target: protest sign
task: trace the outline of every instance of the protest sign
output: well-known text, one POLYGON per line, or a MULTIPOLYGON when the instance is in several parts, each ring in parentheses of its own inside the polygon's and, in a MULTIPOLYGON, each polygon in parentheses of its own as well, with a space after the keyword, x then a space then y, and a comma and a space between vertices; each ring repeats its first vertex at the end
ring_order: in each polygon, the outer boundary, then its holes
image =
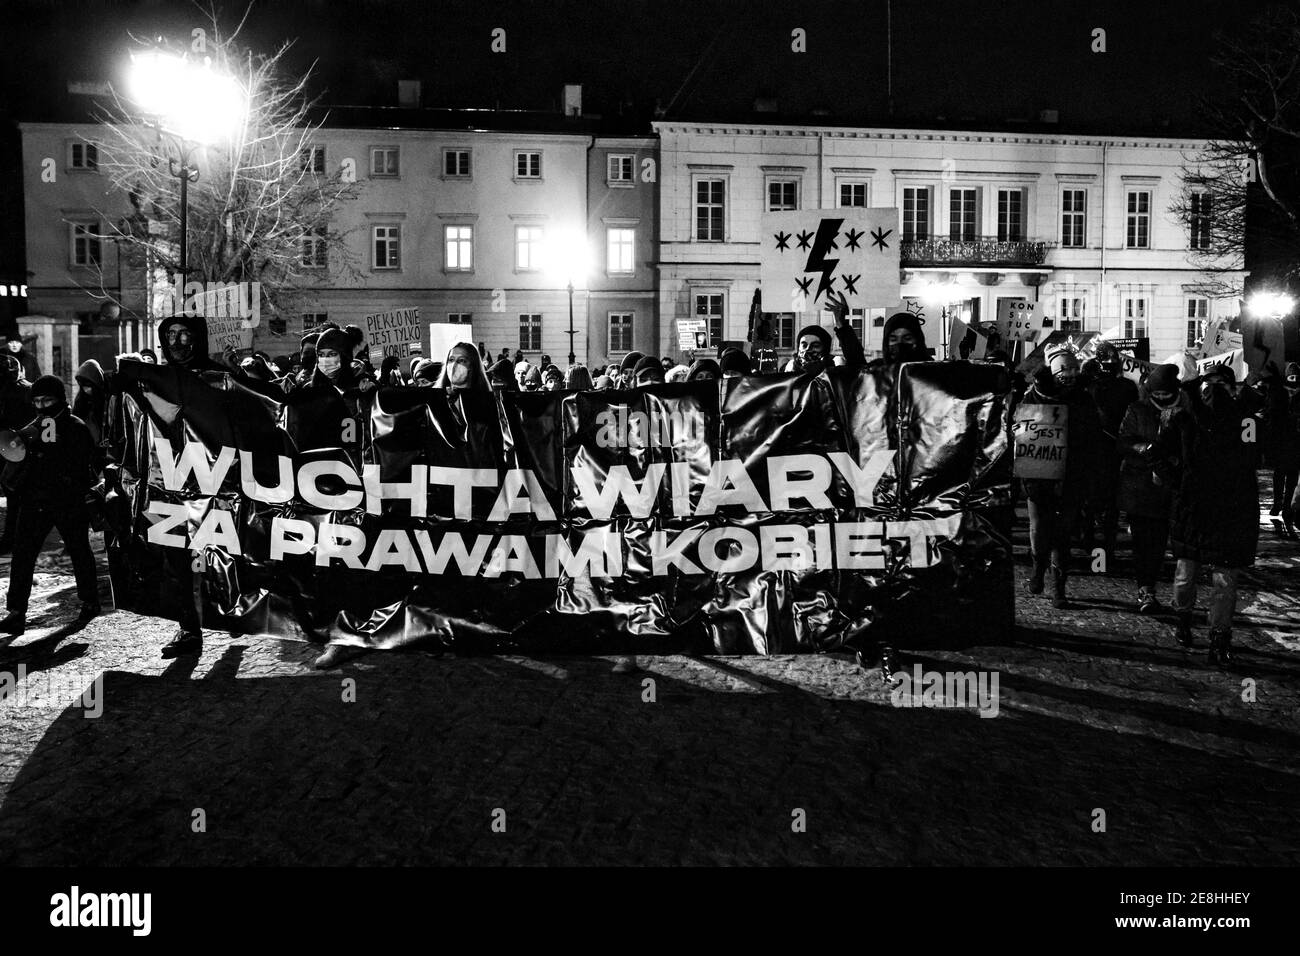
POLYGON ((1247 374, 1247 367, 1243 349, 1237 349, 1229 352, 1213 355, 1207 358, 1201 359, 1196 362, 1198 375, 1203 375, 1211 368, 1215 366, 1226 366, 1231 368, 1238 382, 1243 382, 1247 374))
POLYGON ((992 347, 989 337, 984 330, 969 325, 957 316, 952 316, 949 333, 948 354, 949 359, 983 361, 992 347))
POLYGON ((706 324, 704 319, 679 319, 677 320, 678 340, 678 347, 683 351, 689 351, 697 349, 697 334, 706 332, 706 324))
POLYGON ((1018 300, 1004 301, 996 317, 998 331, 1004 341, 1021 341, 1032 343, 1037 341, 1045 328, 1044 317, 1037 302, 1018 300))
POLYGON ((874 308, 898 302, 900 295, 899 213, 897 208, 844 208, 840 209, 774 212, 762 214, 760 268, 763 312, 817 312, 825 306, 828 292, 843 293, 851 308, 874 308))
POLYGON ((1021 404, 1015 411, 1012 426, 1012 432, 1015 452, 1013 473, 1020 478, 1063 480, 1065 472, 1068 419, 1068 406, 1060 404, 1021 404))
MULTIPOLYGON (((431 323, 429 326, 430 342, 429 358, 439 362, 443 361, 449 350, 458 343, 473 344, 473 325, 468 323, 431 323)), ((410 344, 410 357, 422 354, 421 342, 417 341, 410 344)))
POLYGON ((1193 354, 1198 361, 1207 358, 1243 348, 1243 338, 1241 334, 1228 331, 1228 319, 1215 319, 1207 326, 1206 331, 1193 354))
POLYGON ((1245 366, 1254 371, 1262 371, 1271 364, 1279 375, 1285 368, 1285 334, 1281 319, 1270 316, 1253 316, 1248 313, 1242 316, 1241 323, 1245 366))
POLYGON ((412 355, 411 344, 421 342, 420 310, 417 306, 364 315, 362 326, 372 362, 377 365, 388 355, 406 358, 412 355))

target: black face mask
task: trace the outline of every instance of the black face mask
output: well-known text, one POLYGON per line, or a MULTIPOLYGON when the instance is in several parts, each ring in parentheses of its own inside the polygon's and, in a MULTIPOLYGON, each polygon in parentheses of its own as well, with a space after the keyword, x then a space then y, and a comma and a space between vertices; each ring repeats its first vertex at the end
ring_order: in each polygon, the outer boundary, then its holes
POLYGON ((1156 398, 1154 394, 1151 397, 1152 403, 1161 408, 1169 408, 1176 404, 1178 400, 1178 393, 1173 393, 1172 397, 1167 401, 1163 402, 1156 398))
POLYGON ((920 361, 924 361, 927 357, 924 350, 921 346, 910 343, 901 343, 893 347, 891 360, 896 363, 920 361))

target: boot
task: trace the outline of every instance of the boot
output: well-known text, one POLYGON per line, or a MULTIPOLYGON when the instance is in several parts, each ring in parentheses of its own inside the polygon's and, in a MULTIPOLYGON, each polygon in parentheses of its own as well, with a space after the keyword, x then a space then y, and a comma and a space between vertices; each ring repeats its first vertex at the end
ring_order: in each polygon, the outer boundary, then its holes
POLYGON ((17 637, 25 632, 25 611, 12 611, 2 620, 0 620, 0 633, 8 634, 17 637))
POLYGON ((313 662, 314 669, 324 670, 339 666, 344 663, 362 656, 368 653, 370 648, 359 646, 329 644, 324 650, 313 662))
POLYGON ((1236 659, 1231 648, 1231 631, 1227 630, 1210 631, 1210 647, 1207 658, 1210 665, 1225 668, 1235 665, 1236 659))
POLYGON ((202 648, 202 637, 201 632, 189 631, 182 627, 175 632, 171 641, 162 649, 161 656, 165 659, 169 659, 192 654, 196 655, 200 653, 202 648))
POLYGON ((1178 644, 1183 647, 1188 648, 1192 647, 1194 643, 1193 636, 1191 629, 1191 623, 1192 615, 1190 611, 1180 611, 1178 614, 1178 619, 1175 637, 1178 644))
POLYGON ((1046 571, 1046 565, 1035 561, 1032 573, 1030 578, 1026 585, 1027 592, 1032 595, 1039 595, 1043 593, 1044 587, 1044 579, 1046 571))
POLYGON ((1066 595, 1066 588, 1067 574, 1062 568, 1052 567, 1052 574, 1053 588, 1052 607, 1059 610, 1068 608, 1068 601, 1066 595))

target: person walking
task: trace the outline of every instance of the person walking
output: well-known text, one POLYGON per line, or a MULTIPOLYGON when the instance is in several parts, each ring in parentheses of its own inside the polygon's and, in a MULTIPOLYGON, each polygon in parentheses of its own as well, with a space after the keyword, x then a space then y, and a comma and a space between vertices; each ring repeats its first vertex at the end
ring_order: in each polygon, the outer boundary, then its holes
POLYGON ((1212 589, 1209 600, 1209 662, 1222 668, 1234 664, 1231 629, 1240 570, 1254 563, 1259 531, 1259 503, 1256 471, 1257 448, 1250 420, 1263 401, 1258 392, 1249 386, 1234 396, 1235 375, 1229 366, 1219 365, 1207 370, 1189 389, 1189 405, 1173 414, 1158 437, 1158 454, 1177 471, 1172 501, 1170 536, 1173 555, 1177 560, 1172 601, 1178 616, 1176 638, 1184 646, 1192 646, 1191 621, 1197 595, 1197 579, 1203 565, 1211 570, 1212 589))
POLYGON ((1138 400, 1129 405, 1119 426, 1116 444, 1121 458, 1117 494, 1117 507, 1126 515, 1132 540, 1134 576, 1137 587, 1137 610, 1144 615, 1161 611, 1156 588, 1168 545, 1172 476, 1166 464, 1158 459, 1156 443, 1161 429, 1175 412, 1188 409, 1190 403, 1178 380, 1178 367, 1166 363, 1152 370, 1141 387, 1138 400))
POLYGON ((6 344, 7 352, 15 358, 21 366, 23 379, 29 384, 33 384, 41 375, 41 371, 35 357, 25 350, 21 334, 14 330, 6 336, 6 344))
POLYGON ((63 382, 54 376, 43 376, 33 384, 31 396, 37 416, 27 427, 26 455, 19 480, 23 490, 23 505, 17 516, 13 555, 6 598, 7 615, 0 623, 0 632, 15 636, 24 634, 36 560, 50 531, 57 529, 71 555, 80 607, 77 620, 85 622, 100 614, 95 564, 89 541, 90 514, 87 499, 95 482, 93 466, 94 446, 88 426, 70 412, 63 382))
POLYGON ((1087 387, 1096 405, 1101 425, 1101 433, 1098 449, 1098 468, 1093 496, 1088 508, 1088 519, 1085 529, 1085 550, 1092 553, 1096 531, 1100 530, 1107 572, 1113 574, 1117 570, 1115 551, 1118 537, 1119 509, 1117 505, 1121 463, 1124 457, 1118 445, 1119 428, 1129 407, 1140 398, 1136 384, 1122 377, 1119 351, 1112 343, 1103 342, 1097 347, 1094 373, 1087 387))
POLYGON ((1024 496, 1028 503, 1031 551, 1033 568, 1026 590, 1034 596, 1043 593, 1047 571, 1051 571, 1054 608, 1061 609, 1068 607, 1067 593, 1072 533, 1082 509, 1092 492, 1099 451, 1101 424, 1091 395, 1079 385, 1080 363, 1073 352, 1061 349, 1049 357, 1048 362, 1035 376, 1033 384, 1021 400, 1021 405, 1040 404, 1059 404, 1067 407, 1064 476, 1060 479, 1022 478, 1024 496))
MULTIPOLYGON (((30 422, 35 413, 31 403, 31 385, 23 379, 22 365, 11 353, 0 354, 0 429, 17 432, 30 422)), ((17 525, 16 516, 19 503, 20 491, 17 487, 10 488, 5 481, 6 506, 3 532, 0 536, 0 554, 10 553, 17 525)), ((13 474, 18 473, 16 465, 11 468, 13 474)))

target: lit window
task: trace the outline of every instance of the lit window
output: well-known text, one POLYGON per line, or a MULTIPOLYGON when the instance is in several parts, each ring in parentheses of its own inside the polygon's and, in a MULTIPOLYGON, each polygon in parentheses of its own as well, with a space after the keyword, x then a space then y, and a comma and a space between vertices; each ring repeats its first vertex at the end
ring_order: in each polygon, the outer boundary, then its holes
POLYGON ((517 226, 515 231, 516 235, 515 244, 515 268, 519 271, 538 271, 542 266, 542 249, 544 230, 539 226, 517 226))
POLYGON ((635 229, 629 228, 611 228, 607 230, 607 245, 608 259, 607 272, 612 273, 632 273, 635 269, 634 259, 635 237, 635 229))
POLYGON ((1127 195, 1126 248, 1143 249, 1150 248, 1150 225, 1151 191, 1129 191, 1127 195))
POLYGON ((695 237, 697 241, 712 241, 721 242, 724 238, 725 199, 725 179, 701 179, 696 182, 696 224, 695 237))
POLYGON ((445 268, 449 271, 470 271, 473 267, 472 242, 472 226, 466 225, 449 225, 444 228, 445 236, 445 268))

